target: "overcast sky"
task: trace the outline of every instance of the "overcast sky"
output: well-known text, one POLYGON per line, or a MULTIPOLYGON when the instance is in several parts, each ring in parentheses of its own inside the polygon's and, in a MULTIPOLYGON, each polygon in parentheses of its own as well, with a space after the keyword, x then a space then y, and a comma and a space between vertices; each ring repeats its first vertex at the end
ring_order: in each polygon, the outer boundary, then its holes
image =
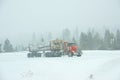
POLYGON ((120 27, 120 0, 0 0, 0 38, 2 42, 2 39, 9 38, 13 41, 27 40, 24 37, 30 38, 30 35, 34 32, 38 33, 43 34, 47 32, 49 33, 50 32, 56 33, 56 35, 60 32, 65 28, 69 28, 69 29, 73 30, 76 26, 80 28, 78 29, 82 31, 88 30, 89 27, 96 27, 94 28, 99 29, 108 28, 112 30, 120 27))

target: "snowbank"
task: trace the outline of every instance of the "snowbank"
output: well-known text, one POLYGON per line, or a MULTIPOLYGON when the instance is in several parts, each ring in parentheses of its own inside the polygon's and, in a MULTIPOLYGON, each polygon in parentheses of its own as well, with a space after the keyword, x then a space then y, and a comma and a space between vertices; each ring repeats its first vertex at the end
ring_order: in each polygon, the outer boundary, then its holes
POLYGON ((0 80, 67 80, 65 79, 70 80, 120 80, 119 73, 120 75, 120 51, 83 51, 83 56, 81 57, 68 57, 52 58, 44 58, 46 57, 38 58, 27 58, 27 54, 28 52, 7 53, 2 54, 1 52, 0 57, 0 80))

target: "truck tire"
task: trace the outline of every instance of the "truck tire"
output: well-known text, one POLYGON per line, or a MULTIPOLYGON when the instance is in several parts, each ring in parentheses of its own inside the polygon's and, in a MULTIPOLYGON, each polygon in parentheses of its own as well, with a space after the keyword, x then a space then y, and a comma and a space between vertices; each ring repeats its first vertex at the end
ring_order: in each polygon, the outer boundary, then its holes
POLYGON ((52 57, 54 55, 50 52, 46 52, 48 53, 45 53, 45 57, 52 57))
POLYGON ((73 53, 69 52, 68 55, 69 57, 73 57, 73 53))
POLYGON ((45 52, 45 57, 61 57, 62 55, 62 53, 60 52, 47 52, 46 54, 45 52))
POLYGON ((77 57, 80 57, 81 55, 82 54, 78 52, 77 57))
POLYGON ((41 57, 41 53, 37 53, 36 57, 41 57))
POLYGON ((34 56, 33 53, 28 53, 27 56, 29 58, 33 57, 34 56))
POLYGON ((60 52, 54 52, 54 57, 61 57, 62 55, 62 53, 60 52))
POLYGON ((27 56, 29 59, 31 57, 30 53, 28 53, 27 56))

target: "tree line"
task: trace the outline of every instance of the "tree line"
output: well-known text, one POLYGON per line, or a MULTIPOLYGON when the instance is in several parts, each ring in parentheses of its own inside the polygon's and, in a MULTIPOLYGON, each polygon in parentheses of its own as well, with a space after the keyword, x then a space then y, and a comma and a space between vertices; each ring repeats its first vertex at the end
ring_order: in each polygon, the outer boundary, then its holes
POLYGON ((117 29, 116 33, 111 32, 109 29, 105 30, 104 34, 101 34, 97 32, 91 30, 90 32, 90 30, 87 32, 80 32, 80 35, 79 34, 76 28, 75 34, 75 36, 74 34, 71 38, 70 35, 71 33, 69 29, 65 29, 63 32, 63 39, 69 41, 77 43, 82 50, 120 50, 120 31, 118 30, 117 29), (80 36, 74 37, 77 35, 78 35, 80 36))
MULTIPOLYGON (((67 28, 63 30, 61 36, 57 37, 58 39, 62 39, 62 40, 70 42, 75 43, 81 48, 79 49, 86 50, 120 50, 120 30, 118 30, 114 33, 112 32, 108 29, 104 31, 104 34, 100 34, 99 32, 94 32, 96 31, 89 30, 86 32, 79 32, 78 28, 76 28, 76 30, 72 32, 67 28)), ((17 47, 13 47, 13 46, 9 40, 10 39, 6 39, 4 42, 4 44, 0 44, 0 52, 9 52, 18 51, 22 51, 27 50, 28 47, 23 47, 24 45, 19 46, 17 47)), ((44 35, 41 38, 41 40, 39 40, 35 43, 40 44, 44 42, 45 44, 45 40, 47 42, 51 40, 53 40, 53 38, 51 37, 53 37, 52 33, 49 33, 47 37, 45 37, 47 38, 43 37, 44 35)), ((33 37, 33 41, 35 39, 35 35, 31 37, 33 37)))

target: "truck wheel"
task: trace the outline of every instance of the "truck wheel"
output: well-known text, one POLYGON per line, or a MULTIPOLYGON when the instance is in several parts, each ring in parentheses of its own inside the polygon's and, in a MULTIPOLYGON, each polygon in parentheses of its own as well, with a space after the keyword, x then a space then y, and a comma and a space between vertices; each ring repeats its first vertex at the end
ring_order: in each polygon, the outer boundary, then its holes
POLYGON ((47 52, 46 54, 45 52, 45 57, 51 57, 52 55, 52 53, 51 52, 47 52))
POLYGON ((78 51, 77 57, 80 57, 81 55, 78 51))
POLYGON ((73 56, 73 53, 68 53, 68 56, 71 57, 73 56))
POLYGON ((63 55, 62 52, 59 52, 59 57, 61 57, 63 55))
POLYGON ((27 56, 29 58, 33 57, 34 56, 33 53, 28 53, 27 56))
POLYGON ((34 57, 35 56, 34 53, 29 54, 32 56, 30 57, 34 57))
POLYGON ((62 55, 62 53, 60 52, 55 52, 54 55, 54 57, 61 57, 62 55))
POLYGON ((41 53, 37 53, 37 57, 41 57, 41 53))
POLYGON ((27 56, 29 59, 31 57, 30 53, 28 53, 27 56))

